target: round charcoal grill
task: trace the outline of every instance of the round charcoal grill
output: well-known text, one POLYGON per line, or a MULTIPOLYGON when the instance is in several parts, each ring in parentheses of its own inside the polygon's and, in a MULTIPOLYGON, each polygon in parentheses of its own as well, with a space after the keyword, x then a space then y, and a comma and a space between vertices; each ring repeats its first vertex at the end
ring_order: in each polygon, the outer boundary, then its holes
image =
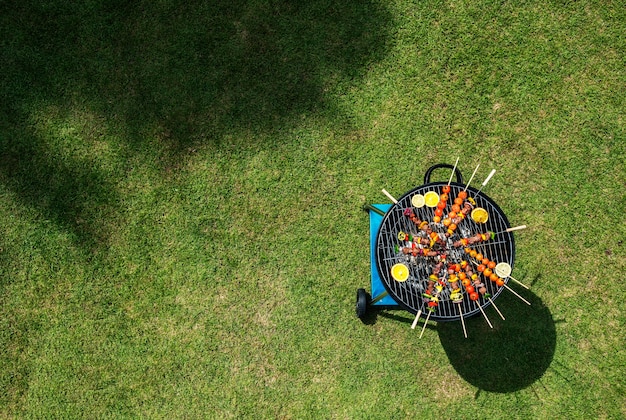
MULTIPOLYGON (((376 264, 382 283, 389 294, 399 305, 414 314, 420 311, 425 318, 429 311, 424 295, 433 269, 438 261, 432 257, 405 255, 400 251, 405 243, 398 238, 399 231, 417 236, 419 229, 403 212, 410 207, 419 219, 430 222, 431 229, 443 235, 447 229, 441 224, 432 223, 435 209, 426 206, 414 208, 411 202, 412 196, 433 191, 441 195, 442 188, 448 182, 430 182, 430 176, 435 168, 454 168, 446 163, 432 166, 425 174, 424 184, 404 194, 385 214, 376 237, 376 264), (391 267, 398 263, 404 263, 409 269, 409 278, 402 282, 396 281, 391 275, 391 267)), ((477 223, 469 216, 459 223, 453 235, 447 240, 446 259, 448 264, 459 263, 463 260, 472 261, 462 247, 455 248, 452 244, 462 238, 468 238, 477 233, 496 232, 495 238, 469 246, 496 263, 505 262, 514 267, 515 245, 512 233, 504 231, 511 226, 504 213, 492 199, 470 186, 467 190, 468 196, 474 199, 477 207, 483 207, 489 214, 488 222, 482 224, 477 223)), ((466 318, 480 313, 479 305, 483 309, 492 303, 482 295, 477 301, 471 301, 464 291, 462 303, 453 303, 450 297, 451 288, 447 284, 439 294, 439 301, 435 311, 430 314, 430 319, 436 321, 447 321, 460 320, 461 314, 466 318)), ((450 182, 451 189, 444 213, 446 215, 459 192, 465 189, 460 172, 456 170, 456 182, 450 182)), ((484 284, 492 300, 496 299, 503 289, 477 272, 475 265, 470 262, 484 284)), ((447 263, 440 275, 447 277, 447 263)))

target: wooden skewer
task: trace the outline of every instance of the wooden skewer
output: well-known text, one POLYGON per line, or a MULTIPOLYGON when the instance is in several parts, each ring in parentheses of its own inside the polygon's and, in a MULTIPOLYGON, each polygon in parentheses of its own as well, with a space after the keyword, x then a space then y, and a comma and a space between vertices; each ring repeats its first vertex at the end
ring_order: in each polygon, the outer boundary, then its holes
POLYGON ((503 320, 505 320, 505 318, 495 304, 495 303, 489 296, 488 300, 490 301, 494 308, 503 320))
POLYGON ((511 276, 508 276, 508 278, 509 278, 515 282, 528 290, 530 290, 530 287, 525 285, 525 284, 522 283, 511 276))
MULTIPOLYGON (((419 338, 421 338, 423 334, 429 319, 433 311, 429 311, 420 334, 419 338)), ((435 299, 438 298, 439 295, 443 289, 442 286, 440 289, 438 285, 438 290, 434 297, 435 299)), ((416 323, 415 321, 414 323, 416 323)))
POLYGON ((466 338, 468 337, 467 334, 462 311, 461 304, 457 304, 459 305, 459 309, 462 326, 463 327, 464 337, 466 338))
POLYGON ((485 187, 493 175, 494 175, 496 171, 497 170, 493 169, 492 170, 488 176, 483 182, 481 186, 477 192, 476 195, 477 197, 483 187, 485 187))
POLYGON ((532 304, 529 302, 521 296, 508 286, 506 284, 502 285, 508 290, 511 292, 524 302, 530 306, 532 304))
MULTIPOLYGON (((511 289, 505 284, 503 286, 509 290, 519 298, 529 305, 531 305, 530 303, 514 291, 511 289)), ((477 262, 472 260, 472 263, 477 266, 479 265, 477 262)), ((518 281, 509 276, 506 277, 511 279, 517 282, 518 281)), ((526 287, 528 290, 529 288, 522 284, 522 286, 526 287)))
POLYGON ((421 308, 420 310, 418 310, 417 314, 411 326, 411 329, 415 329, 415 328, 417 324, 419 319, 422 312, 421 308))
POLYGON ((462 191, 466 191, 468 187, 476 173, 480 165, 481 164, 478 164, 471 176, 469 181, 467 183, 464 190, 462 191))
POLYGON ((491 328, 493 329, 493 326, 486 315, 486 314, 482 308, 480 304, 479 305, 477 301, 475 301, 475 303, 478 307, 485 319, 490 327, 491 328))
POLYGON ((459 159, 459 157, 457 157, 456 161, 452 170, 452 172, 449 180, 447 184, 449 186, 451 182, 455 172, 459 159))
POLYGON ((398 202, 391 194, 384 189, 382 189, 382 193, 386 195, 394 204, 397 204, 398 202))
POLYGON ((432 313, 430 310, 425 321, 419 337, 421 339, 424 332, 429 319, 432 313))
POLYGON ((506 233, 524 229, 528 228, 527 227, 526 225, 521 225, 519 226, 508 228, 506 230, 495 233, 493 234, 496 235, 502 233, 506 233))

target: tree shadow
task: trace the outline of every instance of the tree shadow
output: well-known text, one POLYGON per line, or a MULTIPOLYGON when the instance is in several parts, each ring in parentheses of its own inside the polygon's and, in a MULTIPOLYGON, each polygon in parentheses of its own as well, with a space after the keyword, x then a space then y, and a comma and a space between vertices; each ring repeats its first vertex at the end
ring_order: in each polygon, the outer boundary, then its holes
POLYGON ((498 307, 507 320, 502 320, 492 307, 485 311, 494 328, 490 328, 483 317, 479 315, 465 321, 469 337, 465 339, 459 322, 439 323, 437 329, 441 343, 456 371, 468 382, 481 390, 500 393, 513 392, 527 387, 541 378, 552 362, 556 345, 556 334, 555 323, 548 308, 544 306, 540 298, 526 290, 522 293, 532 306, 527 305, 510 293, 502 293, 497 301, 498 307))
POLYGON ((318 1, 223 1, 213 0, 124 2, 119 0, 87 2, 11 0, 0 3, 0 59, 4 63, 0 79, 0 179, 27 202, 86 239, 100 228, 86 207, 103 202, 111 206, 118 200, 111 181, 101 172, 80 162, 59 159, 63 151, 45 144, 33 128, 32 115, 47 107, 85 110, 103 120, 98 132, 87 134, 80 140, 88 143, 111 132, 132 153, 162 156, 165 170, 205 143, 217 147, 272 147, 258 142, 258 133, 274 133, 313 112, 331 116, 338 112, 327 92, 338 84, 364 75, 369 64, 381 59, 386 51, 390 13, 382 6, 369 1, 353 3, 330 0, 318 1), (250 139, 251 144, 241 143, 241 138, 250 139), (241 131, 253 135, 238 136, 241 131))
POLYGON ((270 128, 302 113, 332 107, 324 92, 338 80, 357 77, 367 70, 367 64, 382 58, 387 42, 386 28, 391 17, 383 8, 368 1, 353 5, 337 1, 214 1, 112 2, 72 4, 68 2, 17 2, 3 11, 4 36, 8 38, 3 56, 10 74, 4 76, 13 86, 13 102, 22 101, 26 91, 60 103, 78 95, 109 120, 125 126, 134 141, 141 141, 147 130, 159 127, 172 142, 188 142, 196 139, 220 141, 220 135, 237 128, 270 128))

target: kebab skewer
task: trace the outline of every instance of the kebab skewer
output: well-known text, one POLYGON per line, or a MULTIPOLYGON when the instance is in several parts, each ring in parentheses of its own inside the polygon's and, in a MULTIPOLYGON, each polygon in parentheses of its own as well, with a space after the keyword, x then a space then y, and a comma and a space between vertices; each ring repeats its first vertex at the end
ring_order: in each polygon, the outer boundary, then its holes
POLYGON ((481 191, 483 187, 485 187, 496 171, 497 170, 493 169, 492 170, 488 176, 483 182, 481 186, 475 195, 476 196, 478 196, 481 191))
POLYGON ((488 297, 489 302, 491 303, 496 311, 500 316, 503 319, 501 320, 505 320, 505 318, 498 308, 495 304, 495 302, 490 298, 492 297, 488 297))
POLYGON ((458 156, 451 173, 448 183, 442 187, 442 193, 439 197, 439 202, 437 203, 437 207, 434 211, 433 223, 437 223, 441 222, 441 219, 444 211, 447 206, 447 199, 448 201, 450 190, 451 192, 450 184, 454 175, 459 160, 458 156))
POLYGON ((506 284, 503 279, 498 276, 497 274, 492 272, 490 268, 486 267, 482 264, 478 264, 477 262, 473 261, 474 264, 477 265, 477 270, 483 274, 487 278, 493 281, 495 281, 498 286, 504 287, 525 303, 531 306, 531 303, 525 299, 512 289, 508 286, 506 284))
POLYGON ((465 187, 465 189, 463 191, 465 192, 469 186, 469 185, 473 179, 477 171, 480 166, 480 164, 478 164, 471 176, 465 187))
POLYGON ((439 285, 437 287, 437 292, 433 297, 429 303, 430 309, 423 326, 419 337, 421 339, 424 332, 427 324, 431 315, 434 311, 434 306, 430 306, 430 305, 433 301, 436 304, 438 300, 438 297, 442 290, 443 290, 443 286, 439 285))
MULTIPOLYGON (((453 177, 456 170, 457 165, 459 161, 459 157, 457 157, 456 161, 453 168, 448 182, 447 185, 449 187, 451 183, 453 177)), ((449 189, 447 192, 449 193, 449 189)), ((445 190, 444 192, 446 192, 445 190)))
POLYGON ((472 272, 471 267, 464 259, 461 263, 453 264, 450 269, 457 273, 462 282, 466 292, 468 295, 470 300, 474 302, 482 314, 490 328, 494 328, 478 301, 481 294, 483 297, 490 298, 486 292, 487 290, 483 283, 480 282, 477 275, 472 272))
POLYGON ((466 327, 465 326, 463 314, 462 307, 461 303, 458 303, 458 306, 461 320, 464 336, 465 338, 469 337, 467 335, 466 327))
POLYGON ((382 189, 382 193, 388 197, 394 204, 397 204, 398 202, 386 189, 382 189))

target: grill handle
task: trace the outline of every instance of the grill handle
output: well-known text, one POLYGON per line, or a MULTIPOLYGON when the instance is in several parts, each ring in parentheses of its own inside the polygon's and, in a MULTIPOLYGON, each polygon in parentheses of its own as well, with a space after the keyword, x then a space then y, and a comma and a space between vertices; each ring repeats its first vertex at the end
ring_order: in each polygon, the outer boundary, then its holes
POLYGON ((449 164, 443 163, 439 163, 441 164, 436 164, 430 167, 426 172, 424 176, 424 184, 431 184, 431 176, 432 172, 436 170, 441 168, 454 169, 455 174, 457 183, 463 184, 462 175, 458 167, 449 164))

